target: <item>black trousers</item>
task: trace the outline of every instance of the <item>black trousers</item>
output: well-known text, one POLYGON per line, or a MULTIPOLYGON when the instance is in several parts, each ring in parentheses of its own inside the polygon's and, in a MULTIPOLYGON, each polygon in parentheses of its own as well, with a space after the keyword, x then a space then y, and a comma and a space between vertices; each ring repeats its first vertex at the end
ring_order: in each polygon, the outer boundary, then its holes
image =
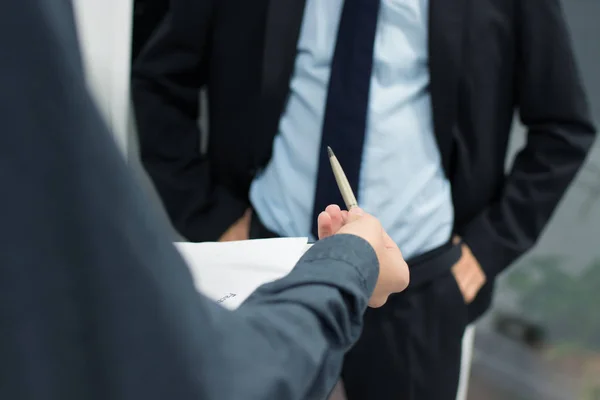
MULTIPOLYGON (((348 400, 455 400, 460 373, 462 338, 469 320, 467 308, 457 283, 449 269, 461 256, 460 245, 448 244, 408 261, 411 274, 411 283, 408 289, 402 293, 391 296, 386 305, 377 309, 368 309, 365 315, 363 332, 358 342, 346 355, 343 366, 342 377, 348 400)), ((278 236, 265 228, 254 214, 250 231, 250 238, 261 238, 278 236)))

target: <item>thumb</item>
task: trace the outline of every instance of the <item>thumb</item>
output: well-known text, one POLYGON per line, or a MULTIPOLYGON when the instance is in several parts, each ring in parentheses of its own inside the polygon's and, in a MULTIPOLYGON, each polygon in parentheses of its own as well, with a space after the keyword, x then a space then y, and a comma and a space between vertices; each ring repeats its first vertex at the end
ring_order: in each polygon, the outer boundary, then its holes
POLYGON ((355 221, 361 218, 365 214, 363 210, 361 208, 357 207, 352 207, 349 211, 346 223, 350 223, 355 221))

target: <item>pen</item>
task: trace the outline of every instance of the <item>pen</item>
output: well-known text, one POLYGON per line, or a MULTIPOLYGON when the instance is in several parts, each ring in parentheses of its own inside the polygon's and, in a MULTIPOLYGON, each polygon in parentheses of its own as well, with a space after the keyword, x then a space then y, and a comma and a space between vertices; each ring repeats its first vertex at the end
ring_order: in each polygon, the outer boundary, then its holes
MULTIPOLYGON (((351 187, 345 174, 340 164, 332 150, 328 145, 327 148, 328 155, 334 176, 343 199, 345 203, 348 211, 354 207, 358 207, 357 201, 351 187)), ((309 246, 315 243, 310 241, 308 243, 309 246)))
POLYGON ((351 187, 345 174, 337 158, 329 146, 327 148, 329 160, 339 189, 341 193, 343 199, 346 204, 347 210, 358 206, 357 201, 351 187))

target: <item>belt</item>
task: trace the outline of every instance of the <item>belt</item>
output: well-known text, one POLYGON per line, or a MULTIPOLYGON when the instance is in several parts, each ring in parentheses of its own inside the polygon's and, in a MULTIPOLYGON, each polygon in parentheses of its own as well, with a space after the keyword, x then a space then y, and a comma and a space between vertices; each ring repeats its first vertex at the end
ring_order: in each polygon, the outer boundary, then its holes
MULTIPOLYGON (((448 272, 453 265, 460 259, 462 252, 460 242, 455 244, 448 242, 440 246, 420 255, 407 260, 410 272, 410 286, 411 288, 425 284, 448 272)), ((254 212, 251 219, 249 235, 251 239, 266 238, 275 238, 281 236, 267 229, 254 212)))

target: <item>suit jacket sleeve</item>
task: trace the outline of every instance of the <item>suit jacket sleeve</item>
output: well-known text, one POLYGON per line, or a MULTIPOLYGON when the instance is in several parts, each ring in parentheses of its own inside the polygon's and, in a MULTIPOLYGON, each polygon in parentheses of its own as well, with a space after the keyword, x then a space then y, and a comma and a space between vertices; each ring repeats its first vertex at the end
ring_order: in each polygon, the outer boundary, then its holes
POLYGON ((518 56, 517 73, 518 106, 521 118, 528 129, 527 144, 517 156, 500 197, 470 224, 463 233, 465 240, 482 266, 488 277, 492 278, 534 245, 564 193, 583 163, 587 153, 593 143, 595 134, 570 42, 570 38, 558 0, 521 0, 515 2, 518 56))
POLYGON ((132 177, 87 93, 79 56, 70 2, 24 0, 3 4, 0 18, 1 95, 0 180, 3 186, 0 204, 0 399, 96 400, 164 400, 238 400, 323 398, 338 377, 342 353, 358 338, 363 313, 377 277, 377 258, 370 245, 357 237, 340 235, 316 244, 288 277, 260 288, 237 312, 229 311, 197 294, 189 271, 167 237, 168 226, 160 213, 148 206, 147 197, 132 177))
POLYGON ((220 361, 223 371, 232 371, 225 379, 213 380, 211 375, 205 375, 205 386, 211 390, 211 399, 325 399, 339 378, 344 354, 360 336, 363 315, 378 274, 373 267, 377 264, 376 257, 369 245, 354 236, 341 236, 328 239, 317 243, 298 264, 289 276, 279 281, 263 286, 232 315, 231 325, 223 324, 213 333, 213 338, 206 337, 205 347, 212 350, 207 356, 220 361), (238 331, 226 340, 215 340, 230 330, 238 331))
POLYGON ((164 204, 174 226, 183 236, 192 241, 214 240, 241 216, 247 206, 246 201, 238 199, 224 187, 214 182, 214 174, 207 156, 200 154, 200 134, 198 126, 199 102, 199 91, 206 82, 209 36, 216 2, 212 0, 178 0, 171 2, 169 11, 157 31, 132 67, 132 93, 139 138, 141 159, 164 204))

